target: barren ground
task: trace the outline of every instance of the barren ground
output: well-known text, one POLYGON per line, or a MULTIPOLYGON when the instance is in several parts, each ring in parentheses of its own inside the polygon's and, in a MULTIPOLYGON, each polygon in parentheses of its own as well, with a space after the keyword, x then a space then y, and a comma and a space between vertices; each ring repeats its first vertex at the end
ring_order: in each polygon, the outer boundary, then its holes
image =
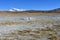
POLYGON ((58 13, 12 13, 0 12, 0 40, 60 40, 59 37, 60 39, 60 14, 58 13))

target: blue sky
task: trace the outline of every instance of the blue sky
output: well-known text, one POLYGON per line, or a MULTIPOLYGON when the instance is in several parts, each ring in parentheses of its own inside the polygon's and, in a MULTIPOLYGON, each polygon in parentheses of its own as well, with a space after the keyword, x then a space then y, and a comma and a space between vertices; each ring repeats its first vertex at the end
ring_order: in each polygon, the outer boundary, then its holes
POLYGON ((32 10, 30 9, 35 10, 49 10, 57 8, 60 8, 60 0, 0 0, 0 10, 3 10, 13 8, 18 8, 25 9, 29 9, 32 10))

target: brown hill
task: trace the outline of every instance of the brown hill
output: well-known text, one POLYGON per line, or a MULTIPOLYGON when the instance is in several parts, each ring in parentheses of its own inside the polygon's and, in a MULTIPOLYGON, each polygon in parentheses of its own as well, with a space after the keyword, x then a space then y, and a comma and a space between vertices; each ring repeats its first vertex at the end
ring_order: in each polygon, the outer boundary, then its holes
POLYGON ((47 11, 49 13, 60 13, 60 8, 56 8, 58 9, 55 9, 47 11))
POLYGON ((56 8, 58 9, 49 10, 45 11, 47 10, 33 10, 21 11, 23 12, 34 13, 60 13, 60 8, 56 8))

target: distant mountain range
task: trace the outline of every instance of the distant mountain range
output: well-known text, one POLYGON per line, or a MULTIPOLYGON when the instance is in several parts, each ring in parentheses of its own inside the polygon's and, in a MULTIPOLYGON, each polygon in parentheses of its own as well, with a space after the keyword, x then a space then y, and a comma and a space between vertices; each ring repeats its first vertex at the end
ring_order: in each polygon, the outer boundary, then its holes
POLYGON ((39 12, 46 13, 60 13, 60 8, 56 8, 58 9, 49 10, 45 11, 47 10, 29 10, 24 12, 34 12, 32 13, 36 12, 35 13, 39 12))
POLYGON ((7 12, 23 12, 34 13, 60 13, 60 8, 55 9, 51 10, 46 10, 48 11, 44 10, 31 10, 21 9, 13 8, 6 11, 7 12))

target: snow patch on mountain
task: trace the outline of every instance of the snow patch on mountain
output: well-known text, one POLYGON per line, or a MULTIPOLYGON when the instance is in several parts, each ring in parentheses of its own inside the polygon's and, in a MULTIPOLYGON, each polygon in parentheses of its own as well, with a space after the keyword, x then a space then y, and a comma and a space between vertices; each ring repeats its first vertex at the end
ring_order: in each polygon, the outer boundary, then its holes
POLYGON ((9 9, 9 11, 27 11, 24 9, 12 8, 13 9, 9 9))

